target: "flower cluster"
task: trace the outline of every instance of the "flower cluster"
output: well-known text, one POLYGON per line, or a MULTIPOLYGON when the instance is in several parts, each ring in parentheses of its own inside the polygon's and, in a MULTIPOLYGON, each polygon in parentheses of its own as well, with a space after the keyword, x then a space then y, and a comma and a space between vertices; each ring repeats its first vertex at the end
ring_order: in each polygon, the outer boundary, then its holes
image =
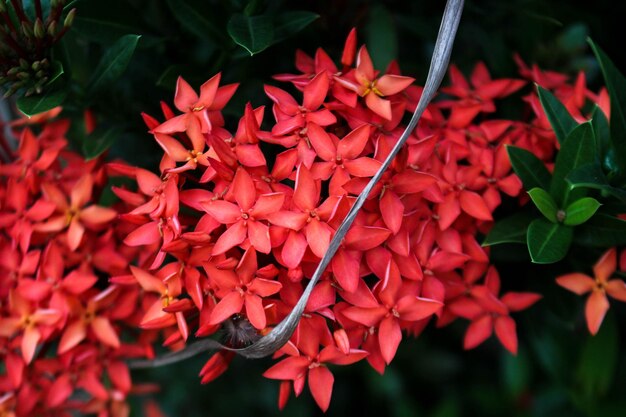
MULTIPOLYGON (((198 94, 183 78, 178 79, 173 109, 163 102, 161 120, 143 113, 144 122, 164 152, 157 173, 119 161, 103 164, 102 158, 87 161, 67 149, 65 121, 45 121, 38 136, 28 126, 19 131, 20 146, 9 162, 0 166, 0 354, 5 370, 0 377, 0 411, 12 416, 67 415, 74 411, 122 417, 129 414, 125 399, 133 387, 125 359, 152 356, 157 342, 176 352, 194 338, 217 337, 231 347, 245 347, 265 334, 294 308, 342 220, 401 135, 422 91, 392 63, 383 74, 376 70, 365 46, 358 48, 354 30, 348 37, 339 66, 320 48, 313 58, 299 51, 296 56, 297 73, 274 76, 289 87, 265 86, 273 117, 266 117, 265 108, 248 105, 233 130, 221 112, 236 91, 237 84, 221 85, 219 73, 202 85, 198 94), (120 201, 111 209, 95 203, 109 176, 130 177, 137 187, 111 187, 120 201)), ((275 354, 276 364, 263 374, 280 382, 279 406, 283 408, 292 392, 300 396, 306 384, 321 410, 329 407, 334 379, 328 365, 348 365, 364 359, 380 374, 393 359, 404 335, 418 336, 431 320, 439 328, 459 319, 468 321, 463 347, 472 349, 493 335, 514 355, 519 344, 512 314, 532 306, 541 296, 526 292, 501 292, 500 278, 480 240, 492 225, 494 211, 505 197, 525 203, 520 179, 512 173, 505 146, 514 145, 528 149, 550 166, 557 144, 535 92, 524 97, 530 120, 516 121, 492 118, 498 100, 516 93, 531 80, 553 90, 577 119, 587 99, 608 107, 607 93, 594 94, 586 88, 582 74, 572 86, 566 77, 518 62, 523 79, 492 79, 484 64, 477 64, 468 81, 454 65, 450 71, 451 83, 427 110, 417 128, 367 200, 313 293, 290 341, 275 354)), ((204 384, 226 371, 235 353, 224 350, 213 355, 199 373, 204 384)))
POLYGON ((130 373, 125 361, 129 358, 151 356, 151 335, 137 332, 137 315, 141 308, 138 289, 130 288, 126 291, 109 283, 109 277, 125 273, 138 251, 123 245, 122 240, 129 232, 117 221, 118 211, 97 205, 99 195, 107 182, 106 168, 102 159, 86 160, 68 149, 65 135, 69 127, 68 120, 47 121, 59 111, 55 111, 37 118, 42 126, 28 125, 21 121, 15 123, 19 146, 9 163, 0 164, 0 282, 0 359, 3 365, 0 377, 0 414, 10 416, 67 416, 76 411, 116 417, 128 416, 129 410, 125 400, 131 389, 130 373))

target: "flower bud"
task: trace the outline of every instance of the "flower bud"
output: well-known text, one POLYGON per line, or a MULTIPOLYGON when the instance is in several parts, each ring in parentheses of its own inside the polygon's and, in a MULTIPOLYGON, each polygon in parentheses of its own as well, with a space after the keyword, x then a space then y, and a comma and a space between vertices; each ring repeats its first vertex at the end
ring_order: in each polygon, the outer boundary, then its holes
POLYGON ((34 29, 33 28, 34 33, 34 36, 39 39, 43 39, 45 35, 45 31, 43 23, 38 17, 35 22, 34 29))
POLYGON ((76 12, 76 8, 70 10, 64 21, 64 27, 69 27, 72 25, 76 12))
POLYGON ((52 37, 53 36, 56 34, 57 28, 57 23, 56 21, 52 21, 48 26, 47 31, 48 35, 52 37))

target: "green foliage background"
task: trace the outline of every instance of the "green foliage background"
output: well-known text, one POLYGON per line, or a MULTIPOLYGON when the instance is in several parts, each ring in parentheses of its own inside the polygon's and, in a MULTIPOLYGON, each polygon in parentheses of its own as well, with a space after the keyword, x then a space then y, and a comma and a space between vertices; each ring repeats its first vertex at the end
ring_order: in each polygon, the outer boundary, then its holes
MULTIPOLYGON (((76 0, 70 5, 78 9, 73 28, 54 51, 54 58, 63 64, 63 73, 53 88, 69 91, 64 107, 76 120, 71 138, 75 146, 87 153, 99 153, 112 143, 110 154, 145 167, 155 167, 161 153, 141 121, 140 112, 159 116, 159 100, 172 101, 175 79, 180 73, 195 87, 221 70, 224 83, 242 82, 225 114, 235 122, 248 100, 255 106, 269 103, 261 88, 276 73, 295 72, 293 63, 296 47, 312 54, 321 46, 333 57, 339 57, 349 28, 358 27, 359 43, 366 42, 377 68, 382 69, 393 59, 398 59, 405 73, 424 81, 443 7, 443 1, 361 0, 314 1, 212 0, 76 0), (88 138, 79 129, 83 109, 93 108, 101 127, 88 138), (109 80, 101 78, 103 64, 126 53, 128 57, 109 80), (252 39, 240 30, 249 23, 259 30, 252 39)), ((396 358, 381 377, 363 362, 354 366, 332 368, 336 378, 329 416, 369 415, 447 417, 462 416, 623 416, 626 412, 626 368, 624 332, 619 323, 626 323, 626 306, 614 303, 598 336, 590 338, 583 323, 583 299, 556 287, 554 277, 561 273, 588 268, 601 252, 574 253, 577 264, 562 262, 547 266, 532 265, 521 248, 503 245, 492 250, 507 290, 534 290, 545 295, 540 304, 517 316, 521 352, 513 358, 493 340, 470 352, 462 351, 463 325, 457 324, 441 330, 430 326, 418 340, 404 339, 396 358)), ((590 35, 625 72, 626 56, 623 52, 625 3, 607 0, 579 3, 566 0, 467 0, 452 59, 467 73, 477 61, 484 60, 494 76, 516 76, 512 53, 517 52, 527 62, 571 74, 584 68, 593 87, 602 83, 598 66, 585 41, 590 35)), ((282 414, 276 409, 278 383, 260 377, 272 361, 235 359, 229 371, 213 383, 202 387, 196 375, 207 358, 202 357, 172 366, 136 374, 139 381, 157 381, 163 389, 154 397, 169 416, 275 415, 303 417, 320 414, 306 389, 300 399, 291 398, 282 414)), ((499 110, 502 117, 516 117, 519 107, 512 101, 499 110)), ((147 397, 133 399, 133 415, 142 415, 141 404, 147 397)))

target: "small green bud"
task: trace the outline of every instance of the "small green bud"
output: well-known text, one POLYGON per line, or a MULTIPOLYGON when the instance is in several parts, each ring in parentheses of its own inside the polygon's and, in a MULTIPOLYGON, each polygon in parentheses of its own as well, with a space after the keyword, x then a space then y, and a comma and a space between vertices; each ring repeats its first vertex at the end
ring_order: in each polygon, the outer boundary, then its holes
POLYGON ((25 93, 25 97, 28 97, 32 95, 35 91, 35 89, 31 87, 31 88, 28 89, 25 93))
POLYGON ((41 68, 41 64, 40 61, 34 61, 31 66, 31 68, 33 71, 37 71, 41 68))
POLYGON ((20 71, 20 67, 13 67, 7 71, 7 75, 9 76, 13 76, 14 75, 19 71, 20 71))
POLYGON ((16 75, 17 78, 21 80, 25 80, 30 78, 30 74, 27 72, 18 72, 16 75))
POLYGON ((76 8, 75 8, 71 10, 70 11, 64 21, 64 27, 69 27, 72 25, 74 18, 76 14, 76 8))
POLYGON ((21 28, 23 35, 27 38, 33 38, 34 35, 32 25, 30 22, 26 21, 22 21, 21 24, 21 28))
POLYGON ((56 21, 52 21, 48 26, 47 32, 49 36, 53 37, 56 34, 57 30, 57 23, 56 21))
POLYGON ((30 68, 29 62, 25 59, 21 58, 19 59, 20 67, 23 69, 28 70, 29 66, 30 68))
POLYGON ((39 39, 43 39, 45 36, 45 31, 43 23, 38 17, 35 22, 34 29, 34 33, 35 37, 39 39))
POLYGON ((46 75, 46 72, 44 70, 40 70, 36 72, 35 77, 39 79, 40 79, 46 75))

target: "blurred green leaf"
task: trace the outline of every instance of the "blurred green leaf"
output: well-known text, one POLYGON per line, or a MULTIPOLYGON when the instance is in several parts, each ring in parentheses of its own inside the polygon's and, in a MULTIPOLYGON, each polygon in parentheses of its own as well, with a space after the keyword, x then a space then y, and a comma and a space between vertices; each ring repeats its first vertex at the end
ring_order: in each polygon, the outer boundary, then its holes
POLYGON ((131 60, 140 37, 140 35, 126 35, 117 40, 111 47, 106 50, 94 72, 87 88, 87 95, 90 96, 102 91, 108 87, 121 76, 128 66, 131 60))
POLYGON ((482 244, 484 246, 495 245, 505 243, 526 243, 526 234, 528 226, 535 217, 530 213, 526 211, 516 213, 511 216, 498 221, 495 224, 492 228, 482 244))
POLYGON ((241 14, 233 14, 230 19, 227 26, 228 33, 234 42, 246 49, 251 56, 262 51, 271 45, 274 40, 274 30, 272 18, 266 15, 254 16, 248 16, 241 14))
POLYGON ((180 23, 182 28, 192 33, 202 40, 209 37, 217 44, 223 46, 228 46, 228 39, 222 32, 217 24, 211 20, 212 15, 218 16, 210 9, 213 3, 197 0, 166 0, 169 7, 177 21, 180 23))
POLYGON ((543 218, 532 221, 528 228, 527 239, 528 248, 533 263, 545 264, 546 263, 553 263, 563 259, 567 253, 572 242, 573 232, 573 228, 556 223, 552 223, 543 218))
POLYGON ((586 222, 593 216, 601 205, 596 199, 589 197, 584 197, 572 203, 565 209, 566 215, 564 222, 565 225, 572 226, 576 226, 586 222))
POLYGON ((536 187, 528 191, 529 196, 535 205, 539 210, 550 222, 555 223, 557 222, 557 212, 559 209, 556 205, 554 201, 548 192, 541 188, 536 187))
POLYGON ((603 50, 589 38, 589 43, 599 62, 610 97, 611 107, 610 123, 611 141, 616 153, 616 159, 620 169, 622 177, 626 172, 626 79, 615 66, 612 60, 605 54, 603 50))
POLYGON ((93 0, 78 0, 71 6, 77 8, 78 11, 74 19, 72 30, 78 33, 85 38, 103 44, 111 44, 121 37, 131 33, 138 33, 139 26, 136 11, 128 1, 122 0, 92 1, 93 0))
POLYGON ((576 243, 583 246, 604 248, 619 245, 626 245, 626 221, 620 219, 603 213, 599 213, 594 216, 586 223, 576 228, 576 235, 575 239, 576 243))
POLYGON ((26 116, 31 117, 35 115, 49 110, 62 104, 67 96, 67 89, 60 87, 58 88, 53 88, 44 92, 43 94, 34 96, 22 97, 17 100, 17 107, 26 116))
POLYGON ((563 104, 550 92, 537 84, 537 91, 541 104, 560 144, 561 142, 562 144, 570 133, 578 124, 573 118, 563 104))
POLYGON ((619 337, 616 323, 612 316, 608 315, 603 322, 599 332, 594 336, 588 335, 583 348, 578 365, 577 374, 577 379, 587 397, 591 397, 597 400, 597 396, 606 393, 609 388, 615 373, 618 356, 618 341, 619 337))
POLYGON ((599 106, 595 104, 591 117, 591 122, 596 140, 597 150, 599 158, 604 158, 610 146, 610 129, 608 120, 606 116, 599 106))
POLYGON ((583 189, 577 189, 570 191, 571 186, 565 179, 570 172, 575 169, 586 164, 594 162, 596 158, 596 147, 593 129, 590 122, 586 122, 579 125, 570 133, 562 144, 560 150, 557 155, 553 173, 553 178, 550 187, 550 193, 559 206, 565 206, 570 202, 584 196, 586 191, 583 189))
POLYGON ((542 161, 537 158, 533 153, 522 148, 511 146, 506 146, 510 161, 515 172, 523 183, 525 189, 528 190, 537 187, 544 189, 548 189, 550 187, 551 175, 542 161))
POLYGON ((524 349, 520 349, 516 357, 507 353, 502 354, 503 362, 502 370, 503 374, 503 378, 507 391, 514 396, 518 396, 524 392, 528 387, 530 380, 530 374, 531 364, 528 355, 524 349))
POLYGON ((319 18, 319 15, 308 11, 288 11, 278 15, 274 20, 274 36, 273 43, 275 43, 285 39, 300 31, 314 21, 319 18))
POLYGON ((82 144, 82 152, 86 159, 89 160, 96 158, 108 149, 119 137, 122 132, 122 129, 118 127, 112 127, 105 130, 98 129, 83 139, 82 144))
POLYGON ((367 47, 369 53, 376 68, 383 70, 388 66, 391 61, 397 59, 398 45, 398 41, 396 25, 390 12, 381 2, 372 6, 368 14, 368 19, 364 29, 367 47))

